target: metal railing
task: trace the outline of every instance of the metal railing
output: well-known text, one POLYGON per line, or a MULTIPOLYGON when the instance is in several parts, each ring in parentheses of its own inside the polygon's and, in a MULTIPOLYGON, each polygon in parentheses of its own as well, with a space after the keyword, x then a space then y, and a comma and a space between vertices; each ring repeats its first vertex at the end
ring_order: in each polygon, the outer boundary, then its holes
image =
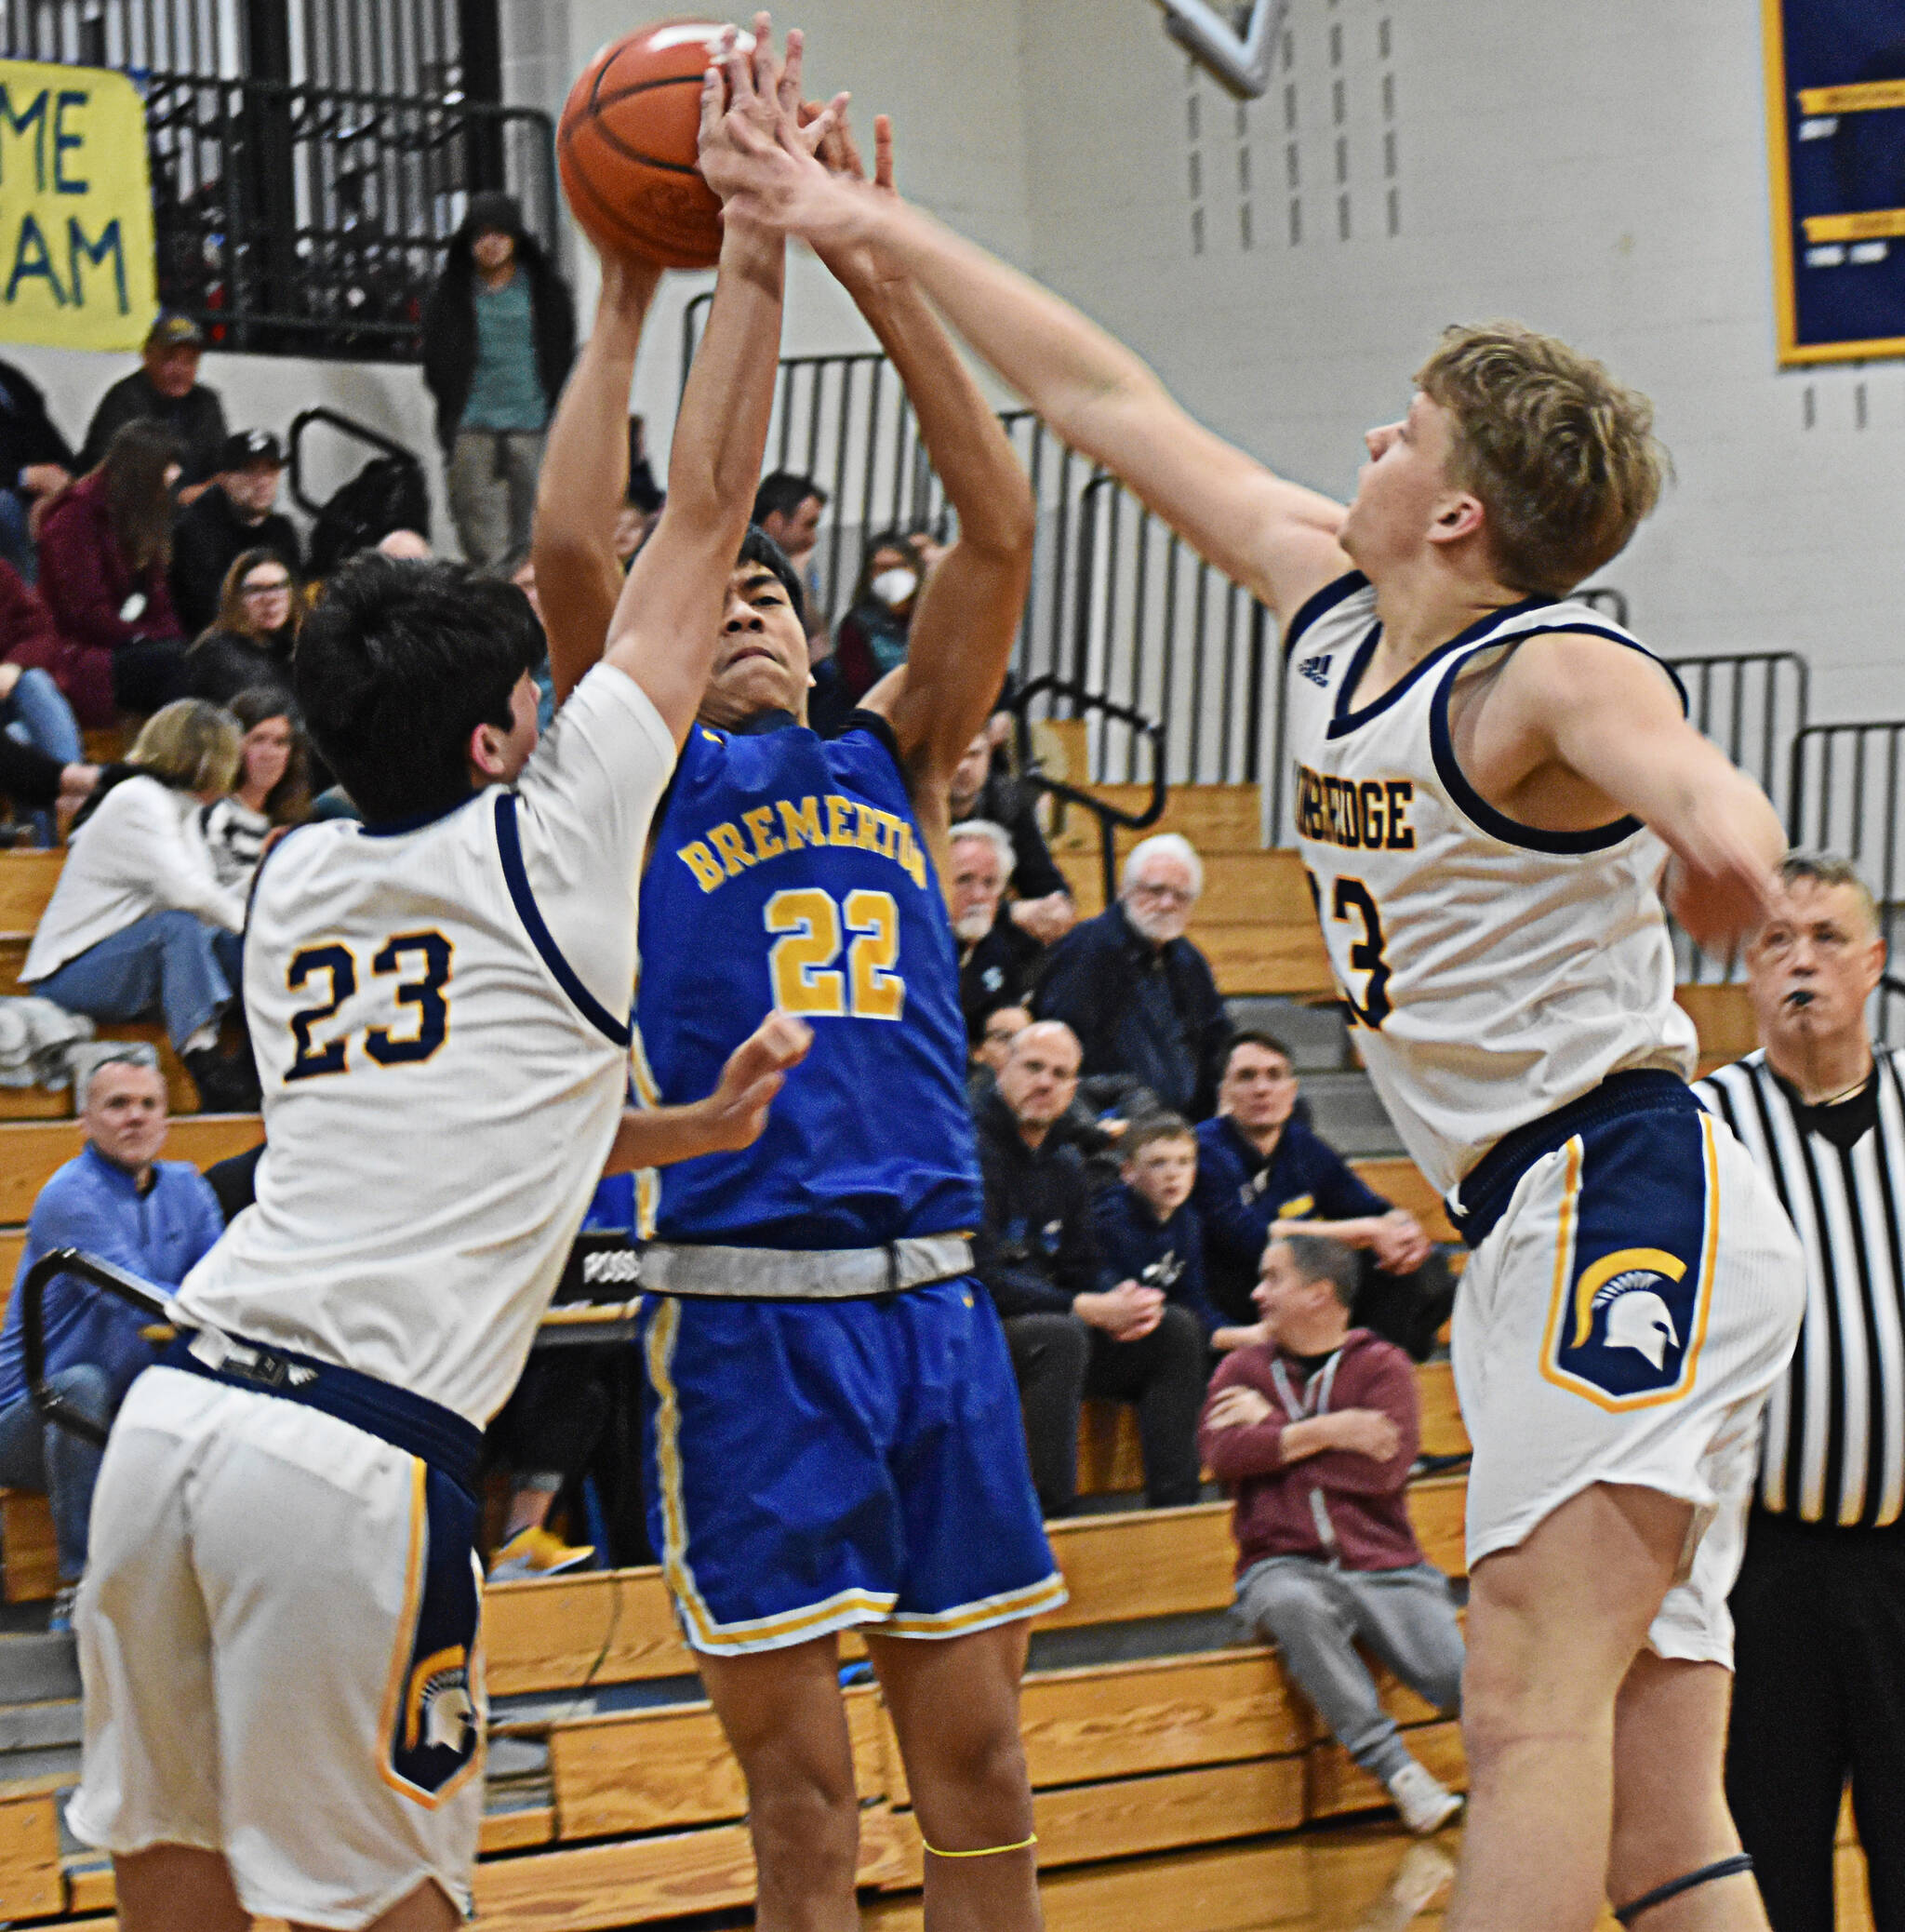
MULTIPOLYGON (((1849 859, 1872 893, 1878 905, 1882 935, 1894 953, 1905 930, 1905 784, 1901 784, 1901 743, 1905 743, 1905 720, 1810 725, 1797 734, 1792 747, 1787 826, 1790 844, 1849 859)), ((1876 994, 1875 1033, 1888 1045, 1905 1040, 1905 991, 1889 979, 1876 994)))
POLYGON ((540 111, 270 81, 135 74, 145 89, 161 300, 199 319, 217 346, 236 351, 360 360, 413 361, 420 354, 420 311, 473 187, 505 185, 518 195, 532 232, 553 236, 556 220, 552 123, 540 111), (491 151, 500 151, 501 180, 488 181, 477 169, 491 151))

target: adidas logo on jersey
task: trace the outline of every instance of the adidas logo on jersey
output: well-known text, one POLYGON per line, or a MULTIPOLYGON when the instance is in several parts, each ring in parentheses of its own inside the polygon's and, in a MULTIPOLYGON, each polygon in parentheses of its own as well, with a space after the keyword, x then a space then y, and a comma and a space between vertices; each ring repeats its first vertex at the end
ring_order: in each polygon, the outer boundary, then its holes
POLYGON ((1332 654, 1324 654, 1309 658, 1298 666, 1299 673, 1320 687, 1326 687, 1332 660, 1332 654))

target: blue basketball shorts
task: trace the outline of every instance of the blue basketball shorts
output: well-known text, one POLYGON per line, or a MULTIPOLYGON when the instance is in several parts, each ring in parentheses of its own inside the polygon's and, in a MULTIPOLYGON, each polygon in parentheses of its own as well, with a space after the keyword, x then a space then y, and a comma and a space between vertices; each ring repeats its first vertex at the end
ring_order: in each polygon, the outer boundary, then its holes
POLYGON ((877 1299, 818 1302, 647 1297, 640 1330, 648 1386, 644 1417, 649 1530, 692 1647, 729 1656, 788 1646, 855 1625, 895 1637, 944 1639, 1053 1609, 1065 1600, 1030 1478, 1018 1392, 1002 1330, 989 1296, 976 1281, 962 1277, 877 1299))
POLYGON ((1594 1484, 1651 1487, 1694 1506, 1679 1579, 1648 1632, 1660 1656, 1731 1664, 1731 1624, 1725 1605, 1741 1553, 1764 1403, 1792 1352, 1805 1296, 1805 1268, 1796 1237, 1771 1187, 1724 1124, 1706 1114, 1685 1087, 1671 1080, 1627 1105, 1598 1110, 1520 1174, 1505 1210, 1476 1248, 1459 1286, 1451 1347, 1459 1397, 1474 1452, 1467 1500, 1469 1565, 1518 1545, 1564 1503, 1594 1484))

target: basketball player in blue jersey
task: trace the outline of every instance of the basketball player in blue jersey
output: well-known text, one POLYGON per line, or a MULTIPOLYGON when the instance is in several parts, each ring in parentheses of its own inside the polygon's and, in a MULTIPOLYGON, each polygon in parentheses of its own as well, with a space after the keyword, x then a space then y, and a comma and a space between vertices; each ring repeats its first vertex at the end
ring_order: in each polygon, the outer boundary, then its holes
POLYGON ((1279 477, 1190 420, 1139 361, 1064 303, 921 215, 784 149, 749 158, 754 178, 736 204, 825 248, 876 247, 909 270, 949 320, 1074 448, 1113 472, 1178 532, 1279 613, 1290 660, 1285 708, 1303 854, 1363 1057, 1404 1137, 1474 1247, 1456 1314, 1455 1366, 1475 1458, 1469 1489, 1470 1662, 1463 1693, 1472 1798, 1451 1928, 1587 1932, 1606 1895, 1645 1932, 1765 1925, 1719 1782, 1732 1649, 1725 1599, 1737 1564, 1760 1407, 1792 1345, 1804 1293, 1791 1226, 1735 1141, 1702 1122, 1685 1086, 1695 1041, 1672 999, 1672 957, 1656 880, 1698 941, 1725 947, 1762 916, 1783 838, 1765 797, 1688 726, 1675 680, 1640 644, 1568 593, 1619 552, 1655 502, 1663 469, 1647 404, 1562 343, 1511 325, 1451 331, 1419 373, 1405 417, 1365 434, 1368 460, 1348 508, 1279 477))
MULTIPOLYGON (((1015 1382, 997 1315, 972 1273, 968 1236, 982 1212, 954 951, 940 885, 952 773, 999 693, 1028 581, 1032 538, 1031 493, 994 417, 909 279, 872 250, 824 253, 894 362, 958 520, 958 537, 922 593, 906 660, 830 743, 805 726, 809 664, 799 580, 771 540, 752 530, 732 570, 712 675, 654 838, 642 893, 638 1086, 663 1103, 690 1091, 771 1011, 810 1023, 815 1042, 751 1153, 684 1163, 648 1190, 645 1330, 652 1535, 711 1699, 747 1775, 763 1932, 842 1932, 855 1925, 858 1801, 837 1671, 837 1632, 860 1629, 886 1694, 926 1845, 926 1925, 939 1932, 1023 1932, 1038 1924, 1031 1803, 1016 1718, 1028 1618, 1063 1600, 1030 1480, 1015 1382)), ((553 642, 599 629, 612 580, 601 559, 617 457, 580 421, 572 471, 560 424, 543 470, 538 577, 553 642)), ((619 421, 627 366, 603 372, 591 416, 619 421)), ((891 183, 890 138, 881 123, 876 192, 891 183)))
MULTIPOLYGON (((447 1932, 470 1914, 485 1725, 473 1478, 482 1430, 517 1379, 604 1159, 669 1160, 747 1142, 802 1034, 779 1017, 731 1065, 713 1105, 623 1118, 638 867, 654 812, 708 676, 729 565, 755 494, 779 340, 783 243, 738 220, 726 226, 714 300, 677 423, 668 509, 563 713, 539 746, 532 670, 541 637, 521 593, 444 565, 363 559, 339 571, 303 630, 295 673, 311 732, 365 814, 364 822, 300 828, 261 867, 251 899, 244 988, 269 1132, 256 1198, 172 1298, 179 1339, 130 1390, 105 1452, 76 1619, 86 1693, 84 1777, 67 1815, 77 1836, 113 1854, 118 1923, 129 1932, 241 1932, 258 1917, 353 1932, 447 1932)), ((775 125, 779 70, 761 22, 747 60, 729 50, 702 90, 703 168, 719 192, 726 157, 775 125)), ((647 283, 628 271, 609 280, 637 313, 647 283)))

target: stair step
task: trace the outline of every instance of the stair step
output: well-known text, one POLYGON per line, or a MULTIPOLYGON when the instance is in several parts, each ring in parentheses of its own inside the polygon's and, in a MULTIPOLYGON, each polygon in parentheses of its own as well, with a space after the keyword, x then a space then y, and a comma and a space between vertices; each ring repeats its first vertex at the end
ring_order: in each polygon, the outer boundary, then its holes
POLYGON ((1347 1159, 1399 1155, 1405 1149, 1366 1073, 1360 1072, 1306 1073, 1301 1083, 1300 1094, 1309 1106, 1312 1126, 1328 1145, 1347 1159))
POLYGON ((80 1744, 83 1735, 83 1709, 77 1697, 54 1700, 11 1703, 0 1707, 0 1773, 11 1774, 11 1754, 80 1744))
MULTIPOLYGON (((82 1692, 73 1635, 41 1632, 0 1636, 0 1716, 5 1714, 6 1707, 76 1699, 82 1692)), ((45 1608, 39 1610, 40 1621, 45 1622, 45 1608)))
POLYGON ((1227 1013, 1237 1031, 1261 1031, 1283 1042, 1290 1050, 1294 1069, 1300 1074, 1350 1070, 1353 1065, 1349 1041, 1349 1030, 1340 1007, 1332 1002, 1313 1006, 1284 997, 1239 995, 1225 1000, 1227 1013))

